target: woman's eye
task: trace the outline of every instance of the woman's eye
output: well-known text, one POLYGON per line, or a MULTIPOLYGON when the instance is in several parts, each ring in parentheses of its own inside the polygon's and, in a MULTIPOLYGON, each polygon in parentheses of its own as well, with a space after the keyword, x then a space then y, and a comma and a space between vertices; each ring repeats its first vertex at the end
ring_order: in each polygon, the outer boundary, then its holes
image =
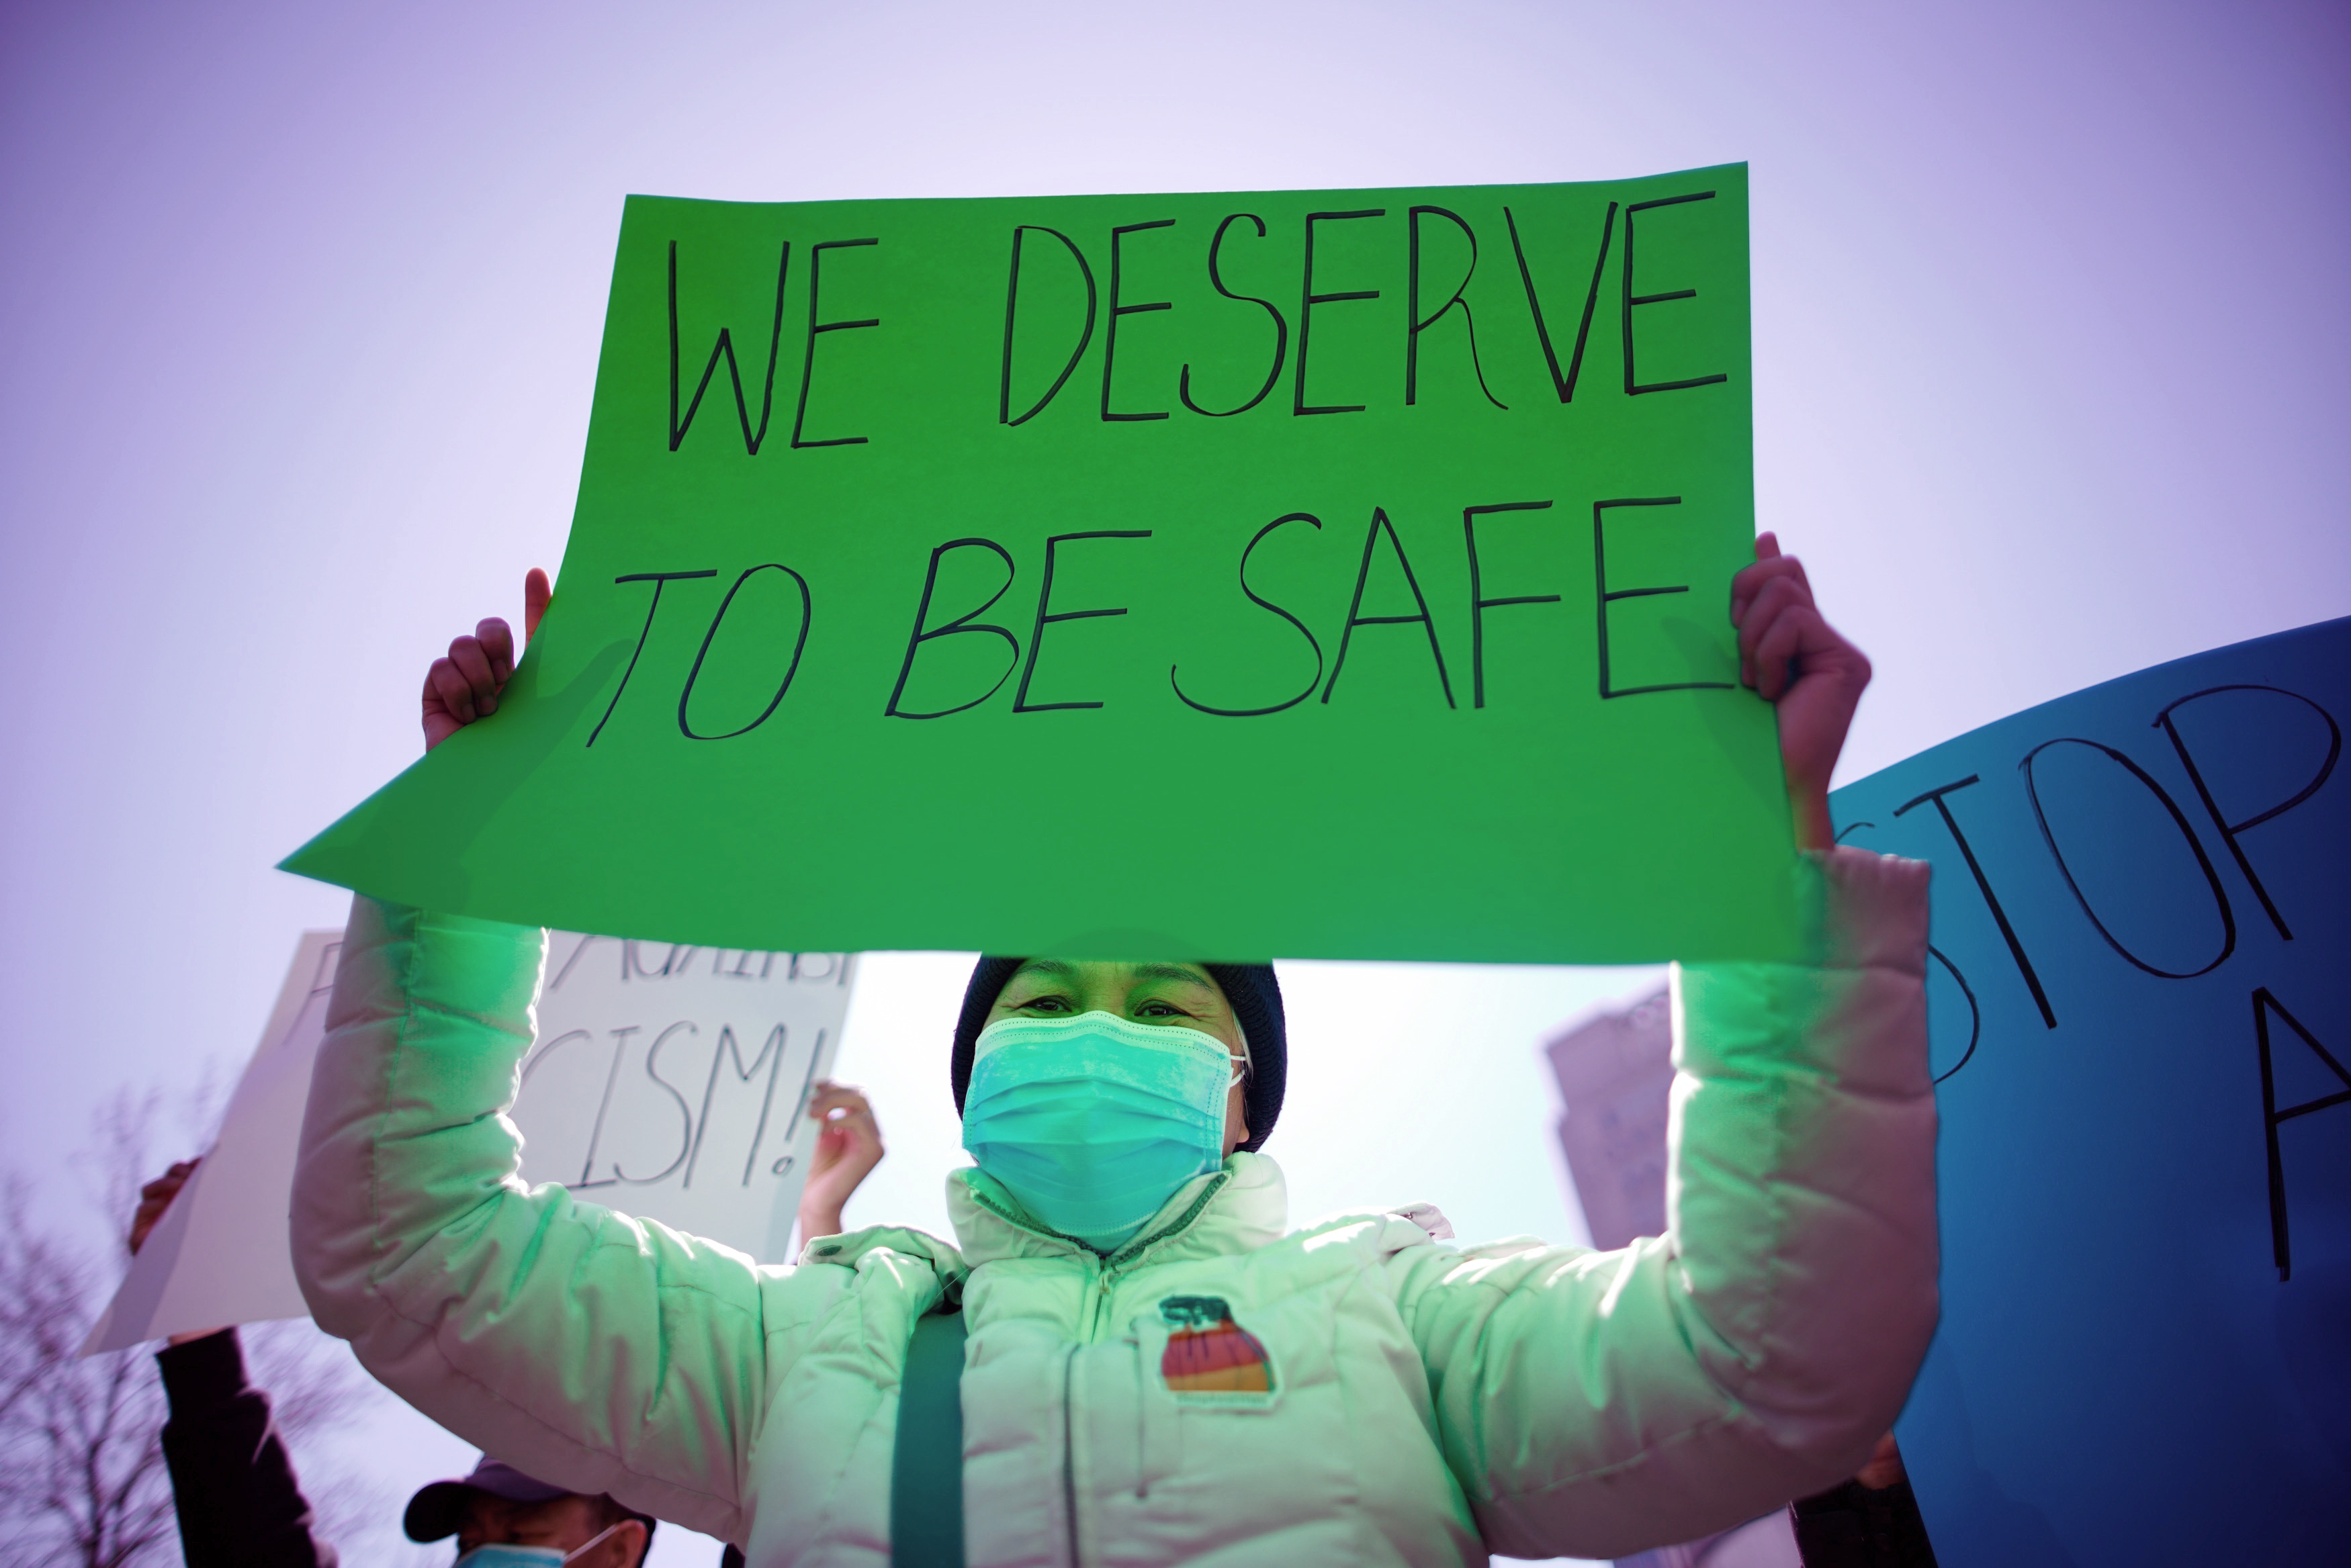
POLYGON ((1064 1007, 1063 998, 1048 995, 1037 997, 1019 1004, 1018 1011, 1058 1012, 1064 1007))
POLYGON ((1163 1002, 1153 1002, 1143 1004, 1139 1010, 1140 1014, 1146 1017, 1182 1017, 1190 1015, 1173 1004, 1163 1002))

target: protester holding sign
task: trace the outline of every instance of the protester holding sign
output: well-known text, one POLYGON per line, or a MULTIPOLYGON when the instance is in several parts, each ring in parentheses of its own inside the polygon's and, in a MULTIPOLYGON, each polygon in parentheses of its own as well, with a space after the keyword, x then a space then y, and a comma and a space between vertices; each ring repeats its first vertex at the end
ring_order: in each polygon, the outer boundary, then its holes
MULTIPOLYGON (((507 1105, 530 1033, 538 932, 358 898, 308 1110, 293 1217, 298 1266, 318 1321, 427 1414, 542 1474, 737 1542, 754 1564, 915 1559, 914 1532, 972 1563, 1234 1561, 1470 1563, 1488 1553, 1614 1555, 1721 1528, 1853 1475, 1893 1421, 1936 1320, 1933 1115, 1924 1031, 1926 867, 1830 844, 1824 791, 1869 667, 1818 615, 1802 567, 1764 535, 1730 595, 1744 680, 1774 703, 1811 912, 1807 961, 1689 964, 1677 971, 1673 1200, 1667 1233, 1606 1253, 1514 1241, 1456 1249, 1434 1209, 1353 1214, 1289 1232, 1280 1171, 1260 1152, 1282 1106, 1287 1048, 1280 991, 1270 967, 1046 956, 983 960, 956 1026, 950 1070, 977 1166, 950 1178, 957 1243, 885 1226, 816 1242, 788 1270, 518 1181, 507 1105), (938 1404, 917 1322, 959 1306, 969 1343, 938 1404)), ((427 686, 429 739, 493 711, 514 663, 511 634, 495 619, 457 641, 427 686)), ((1252 870, 1191 845, 1182 864, 1246 900, 1252 870)), ((1051 855, 1009 843, 995 875, 1050 879, 1051 855)), ((1161 845, 1158 824, 1135 822, 1136 849, 1161 845)), ((526 628, 548 598, 534 575, 526 628)))

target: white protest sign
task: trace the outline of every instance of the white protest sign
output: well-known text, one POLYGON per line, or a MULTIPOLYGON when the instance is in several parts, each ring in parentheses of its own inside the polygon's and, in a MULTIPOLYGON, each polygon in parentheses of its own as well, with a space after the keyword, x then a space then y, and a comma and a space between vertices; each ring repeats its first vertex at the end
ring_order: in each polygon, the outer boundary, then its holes
POLYGON ((82 1347, 81 1354, 120 1349, 174 1334, 241 1323, 303 1315, 308 1312, 295 1281, 288 1250, 287 1214, 298 1134, 342 940, 340 931, 304 932, 262 1039, 231 1097, 216 1143, 151 1232, 118 1291, 82 1347))
MULTIPOLYGON (((830 1072, 854 977, 854 954, 769 953, 635 942, 551 931, 538 1025, 514 1118, 524 1136, 524 1179, 559 1182, 596 1203, 737 1248, 765 1262, 784 1262, 816 1130, 805 1114, 811 1085, 830 1072)), ((150 1235, 81 1353, 126 1348, 169 1334, 306 1314, 291 1267, 287 1220, 298 1133, 340 947, 341 932, 305 932, 262 1040, 233 1095, 216 1143, 150 1235)))
POLYGON ((551 933, 534 1042, 513 1116, 525 1135, 524 1179, 563 1183, 587 1199, 735 1247, 765 1261, 784 1262, 813 1139, 806 1113, 811 1085, 830 1072, 852 988, 854 954, 759 952, 551 933))

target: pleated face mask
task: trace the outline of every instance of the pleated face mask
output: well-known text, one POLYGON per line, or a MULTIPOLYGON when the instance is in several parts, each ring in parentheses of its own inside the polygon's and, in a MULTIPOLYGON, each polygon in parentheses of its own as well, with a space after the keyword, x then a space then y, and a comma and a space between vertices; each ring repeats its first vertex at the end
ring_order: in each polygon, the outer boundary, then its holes
POLYGON ((981 1170, 1000 1183, 1042 1224, 1108 1254, 1125 1243, 1186 1180, 1217 1168, 1223 1158, 1228 1091, 1239 1078, 1239 1065, 1218 1039, 1195 1029, 1136 1023, 1101 1011, 1071 1017, 1008 1018, 991 1025, 977 1037, 964 1111, 964 1145, 981 1170))

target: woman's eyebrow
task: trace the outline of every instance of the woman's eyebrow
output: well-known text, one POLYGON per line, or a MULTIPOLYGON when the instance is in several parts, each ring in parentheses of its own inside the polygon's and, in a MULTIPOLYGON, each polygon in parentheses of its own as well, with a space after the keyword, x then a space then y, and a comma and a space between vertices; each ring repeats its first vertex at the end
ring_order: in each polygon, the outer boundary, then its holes
POLYGON ((1214 982, 1205 972, 1191 967, 1174 963, 1155 962, 1134 964, 1131 971, 1137 980, 1155 980, 1179 981, 1202 986, 1212 986, 1214 982))
POLYGON ((1022 963, 1011 978, 1032 974, 1040 974, 1066 981, 1076 979, 1076 971, 1073 965, 1062 961, 1049 959, 1031 959, 1022 963))

